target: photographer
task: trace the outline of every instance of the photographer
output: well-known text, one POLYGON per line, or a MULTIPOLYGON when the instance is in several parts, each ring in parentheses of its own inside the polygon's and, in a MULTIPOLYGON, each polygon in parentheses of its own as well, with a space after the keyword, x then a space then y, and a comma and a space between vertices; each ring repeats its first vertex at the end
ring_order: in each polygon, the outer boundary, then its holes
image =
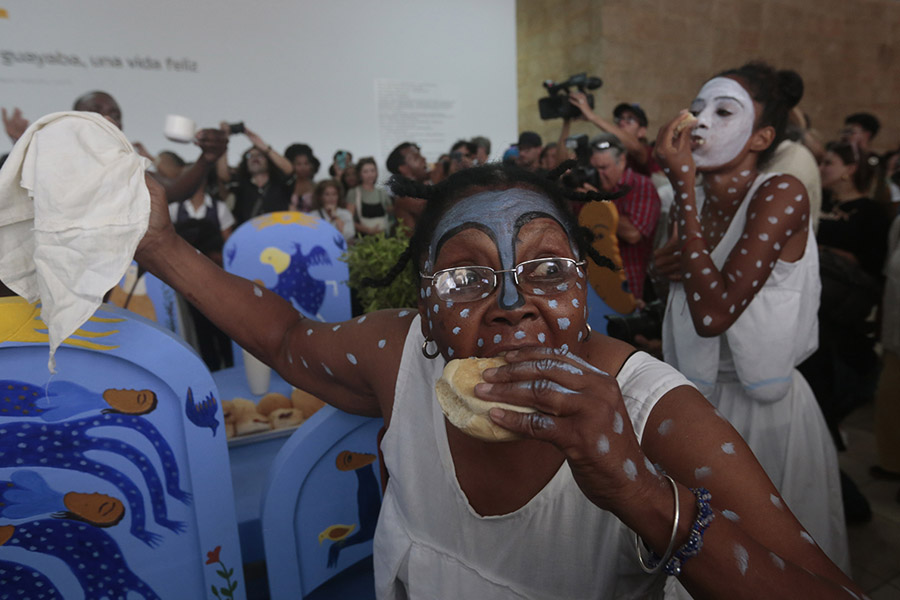
MULTIPOLYGON (((293 164, 276 151, 258 135, 244 127, 242 132, 254 145, 244 153, 240 164, 234 171, 228 166, 226 154, 221 156, 216 165, 217 174, 220 181, 228 184, 236 197, 233 212, 237 225, 261 214, 289 209, 290 193, 294 183, 293 174, 293 164)), ((219 127, 226 133, 231 133, 232 127, 224 121, 219 127)))
POLYGON ((642 299, 645 279, 653 248, 653 241, 660 212, 660 199, 649 177, 638 174, 626 165, 626 147, 617 137, 609 133, 602 133, 592 139, 590 164, 596 171, 595 182, 584 184, 585 190, 609 192, 627 191, 624 196, 612 200, 620 214, 616 233, 630 290, 637 299, 642 299))
MULTIPOLYGON (((584 119, 592 123, 603 131, 617 137, 627 150, 627 166, 639 174, 648 176, 660 169, 652 155, 652 148, 646 138, 648 121, 645 113, 638 104, 621 103, 614 109, 614 122, 609 122, 599 117, 592 109, 585 94, 579 91, 571 91, 569 95, 569 102, 580 110, 584 119)), ((568 127, 565 122, 564 128, 568 127)))

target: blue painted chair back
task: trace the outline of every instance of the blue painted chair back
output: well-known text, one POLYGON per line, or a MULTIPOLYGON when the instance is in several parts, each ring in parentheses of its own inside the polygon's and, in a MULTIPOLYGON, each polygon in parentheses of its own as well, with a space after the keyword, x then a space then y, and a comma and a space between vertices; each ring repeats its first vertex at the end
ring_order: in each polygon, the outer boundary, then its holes
POLYGON ((0 497, 0 590, 14 597, 117 598, 245 598, 244 584, 222 412, 215 384, 201 359, 172 333, 146 319, 106 304, 62 345, 56 354, 57 373, 51 376, 47 369, 48 346, 38 307, 17 298, 0 298, 0 497))
POLYGON ((353 416, 326 405, 301 426, 283 446, 272 467, 263 500, 261 515, 270 593, 273 600, 319 597, 375 598, 371 568, 364 561, 371 560, 374 530, 381 504, 381 487, 378 461, 377 437, 384 420, 353 416))
POLYGON ((179 308, 178 297, 174 289, 150 273, 140 273, 137 262, 132 262, 123 278, 112 291, 109 298, 110 303, 128 310, 157 323, 162 327, 174 332, 184 339, 187 339, 184 320, 179 308))

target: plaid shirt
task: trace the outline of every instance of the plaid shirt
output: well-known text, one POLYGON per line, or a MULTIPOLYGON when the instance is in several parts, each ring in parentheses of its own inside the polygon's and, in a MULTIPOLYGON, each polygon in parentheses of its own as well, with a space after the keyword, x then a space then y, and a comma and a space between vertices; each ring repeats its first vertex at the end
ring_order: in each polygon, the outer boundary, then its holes
POLYGON ((641 240, 633 245, 619 238, 619 247, 630 290, 637 299, 642 299, 644 282, 646 277, 648 264, 653 250, 653 240, 660 214, 660 199, 649 177, 637 174, 630 168, 626 168, 615 190, 616 192, 624 186, 630 186, 630 190, 625 196, 612 200, 621 216, 626 217, 641 234, 641 240))

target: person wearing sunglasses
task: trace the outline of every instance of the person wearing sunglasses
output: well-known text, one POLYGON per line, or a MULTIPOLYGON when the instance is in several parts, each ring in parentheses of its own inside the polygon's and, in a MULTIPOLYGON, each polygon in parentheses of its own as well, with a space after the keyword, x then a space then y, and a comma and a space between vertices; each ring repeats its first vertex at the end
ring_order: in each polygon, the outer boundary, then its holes
POLYGON ((138 252, 139 261, 194 302, 237 341, 295 385, 350 413, 383 418, 386 430, 380 445, 388 478, 374 542, 375 585, 378 598, 567 598, 660 597, 666 573, 677 575, 696 596, 740 598, 847 597, 849 590, 862 594, 805 535, 744 442, 685 378, 672 368, 620 341, 590 331, 586 307, 586 259, 608 266, 568 208, 573 193, 540 176, 509 166, 494 164, 466 169, 430 186, 405 179, 393 182, 394 194, 422 199, 426 204, 406 251, 378 286, 410 266, 420 273, 416 308, 378 311, 341 323, 322 323, 300 316, 289 303, 248 281, 226 273, 174 238, 168 225, 164 194, 153 185, 153 219, 138 252), (517 435, 513 441, 489 442, 467 435, 444 418, 434 388, 450 359, 502 356, 508 364, 486 371, 473 393, 482 400, 530 408, 528 415, 496 407, 488 415, 493 423, 517 435))

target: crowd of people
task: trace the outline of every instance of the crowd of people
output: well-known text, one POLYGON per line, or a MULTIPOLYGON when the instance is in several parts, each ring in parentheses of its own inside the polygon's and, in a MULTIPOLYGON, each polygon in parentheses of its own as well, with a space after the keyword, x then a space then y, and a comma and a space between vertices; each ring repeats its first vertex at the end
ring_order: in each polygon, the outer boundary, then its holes
MULTIPOLYGON (((339 149, 325 171, 310 145, 295 142, 281 153, 245 126, 249 146, 236 167, 227 163, 228 125, 197 133, 201 154, 192 164, 172 152, 148 153, 157 168, 148 182, 153 202, 150 227, 136 257, 142 266, 194 300, 197 320, 249 350, 294 384, 349 412, 385 418, 386 433, 381 444, 389 480, 375 541, 378 597, 633 597, 665 593, 669 597, 862 597, 849 575, 845 522, 870 519, 867 503, 837 465, 841 420, 856 407, 877 397, 879 460, 872 475, 899 481, 900 317, 900 151, 879 155, 870 148, 880 124, 870 113, 851 114, 835 140, 824 143, 800 109, 804 83, 797 73, 752 62, 710 78, 688 107, 651 135, 648 116, 638 103, 620 103, 609 121, 596 113, 584 93, 572 92, 568 101, 599 131, 592 137, 570 136, 571 119, 564 119, 558 140, 548 144, 528 130, 494 162, 488 138, 460 139, 430 165, 414 141, 399 144, 386 159, 391 191, 380 187, 377 161, 339 149), (421 273, 418 309, 358 315, 340 328, 300 319, 290 304, 220 270, 222 244, 234 227, 258 215, 283 209, 312 213, 334 225, 348 243, 377 234, 409 236, 409 245, 386 277, 370 285, 385 285, 411 261, 421 273), (609 267, 576 217, 587 202, 610 200, 619 214, 615 234, 628 291, 636 298, 636 316, 654 300, 667 303, 662 327, 638 348, 593 331, 586 301, 587 260, 609 267), (432 398, 445 361, 500 355, 509 364, 485 371, 474 392, 480 399, 527 407, 530 413, 493 407, 488 418, 519 437, 514 442, 486 443, 445 425, 432 398)), ((122 112, 110 95, 97 91, 78 99, 74 109, 98 112, 120 126, 122 112)), ((2 113, 7 133, 15 140, 28 124, 19 109, 2 113)))

